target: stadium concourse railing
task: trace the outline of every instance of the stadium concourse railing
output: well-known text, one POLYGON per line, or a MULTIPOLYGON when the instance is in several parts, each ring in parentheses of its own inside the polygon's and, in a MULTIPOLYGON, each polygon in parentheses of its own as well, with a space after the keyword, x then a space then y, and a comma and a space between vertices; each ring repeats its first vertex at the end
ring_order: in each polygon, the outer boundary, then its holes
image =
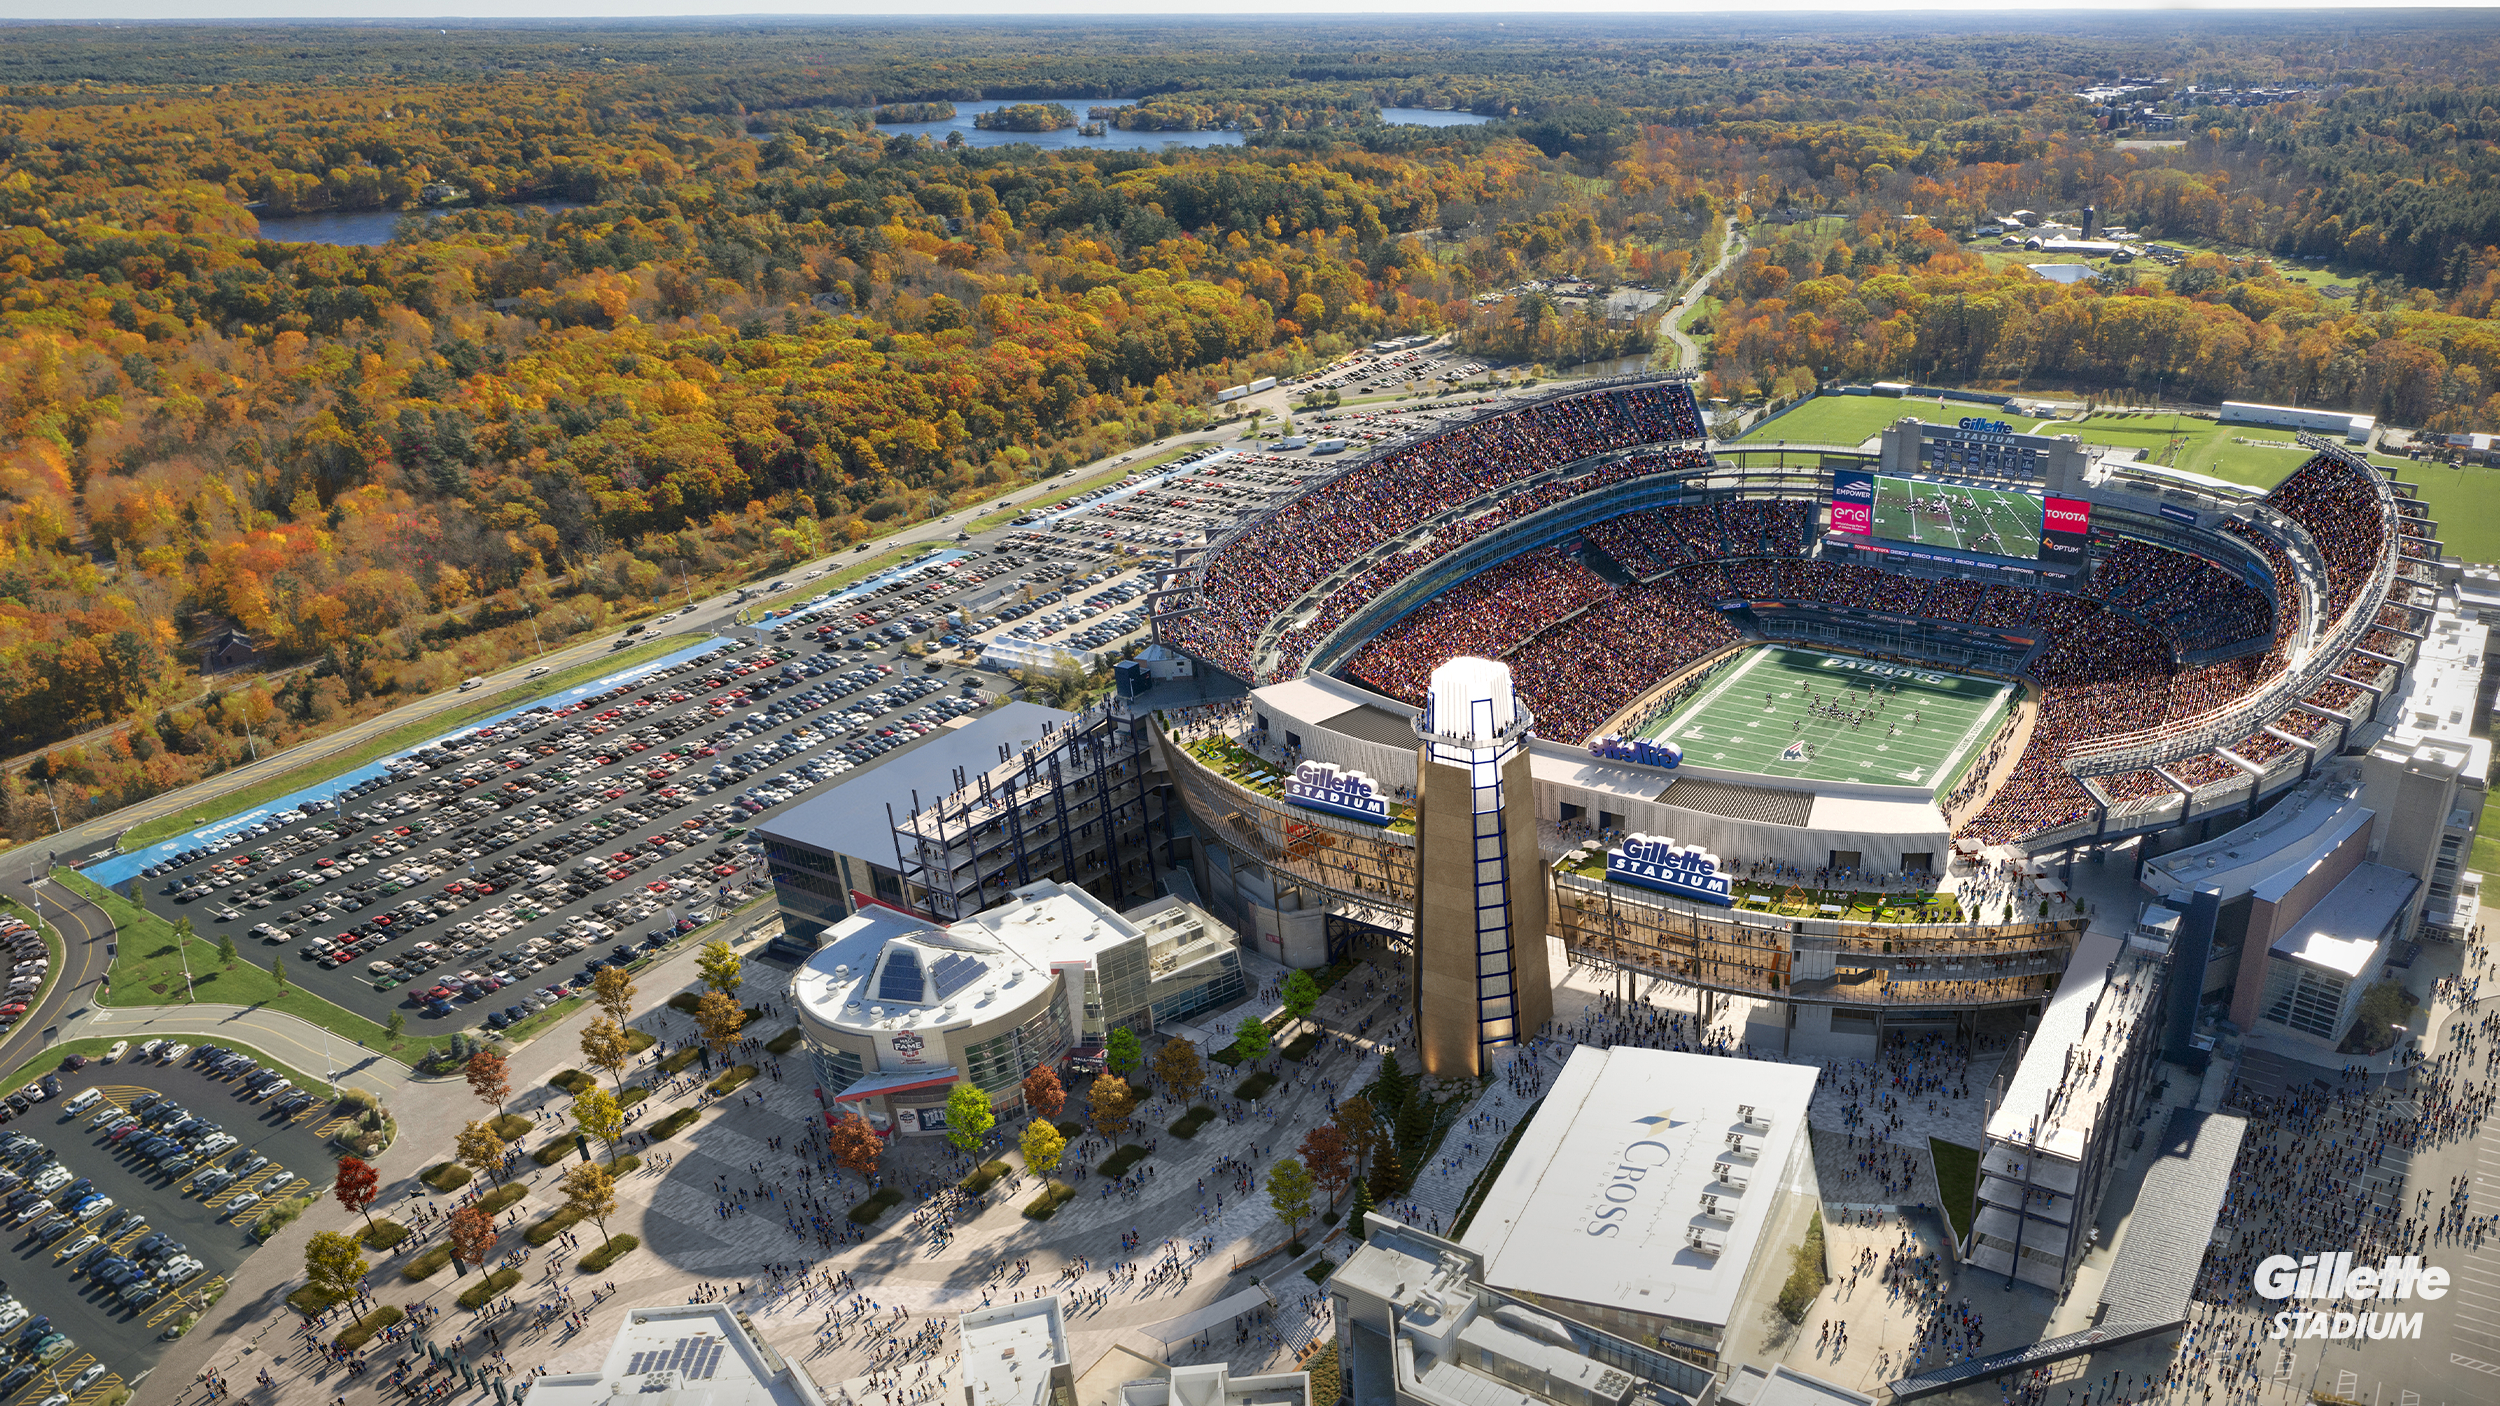
MULTIPOLYGON (((1993 925, 1885 923, 1798 918, 1688 905, 1548 866, 1555 928, 1575 962, 1614 964, 1713 991, 1842 1006, 1943 1009, 2026 1003, 2046 995, 2070 956, 2081 918, 1993 925), (1803 964, 1805 987, 1791 979, 1803 964)), ((1203 835, 1256 857, 1278 875, 1328 894, 1348 914, 1389 930, 1412 930, 1417 878, 1415 836, 1290 806, 1273 789, 1227 776, 1189 750, 1189 742, 1231 733, 1201 724, 1181 731, 1158 713, 1153 734, 1159 761, 1203 835)))
POLYGON ((2310 446, 2354 464, 2376 490, 2387 545, 2369 579, 2303 660, 2267 685, 2200 715, 2070 748, 2063 763, 2071 775, 2096 776, 2143 770, 2211 751, 2246 737, 2345 670, 2353 649, 2377 619, 2403 560, 2393 491, 2384 476, 2364 461, 2322 443, 2310 446))

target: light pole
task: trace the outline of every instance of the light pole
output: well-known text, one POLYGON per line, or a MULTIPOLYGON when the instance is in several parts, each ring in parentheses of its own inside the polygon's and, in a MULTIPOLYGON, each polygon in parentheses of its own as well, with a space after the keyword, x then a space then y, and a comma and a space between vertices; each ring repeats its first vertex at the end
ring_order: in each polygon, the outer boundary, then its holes
POLYGON ((48 803, 52 810, 55 817, 56 829, 56 836, 63 832, 63 827, 57 803, 50 785, 48 775, 43 780, 48 803))
POLYGON ((535 618, 538 612, 536 607, 534 603, 528 609, 528 616, 533 632, 533 642, 537 657, 543 658, 544 651, 535 618))

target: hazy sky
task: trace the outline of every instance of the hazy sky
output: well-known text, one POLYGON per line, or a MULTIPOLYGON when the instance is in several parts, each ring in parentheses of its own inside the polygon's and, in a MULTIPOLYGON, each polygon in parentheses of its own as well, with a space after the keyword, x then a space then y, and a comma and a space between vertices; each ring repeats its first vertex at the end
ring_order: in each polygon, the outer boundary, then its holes
MULTIPOLYGON (((883 17, 888 16, 1169 16, 1181 20, 1207 11, 1162 0, 1046 0, 1023 4, 986 0, 736 0, 706 13, 681 0, 367 0, 355 4, 334 0, 0 0, 0 19, 108 23, 117 20, 255 18, 419 19, 441 17, 504 19, 551 18, 583 19, 694 16, 711 19, 740 15, 883 17)), ((1746 3, 1661 4, 1654 0, 1576 0, 1551 12, 1523 10, 1517 0, 1367 0, 1358 11, 1331 0, 1263 0, 1257 13, 1328 14, 1337 16, 1531 13, 1548 21, 1570 13, 1696 13, 1950 11, 1994 12, 2003 15, 2009 28, 2020 26, 2028 10, 1996 0, 1923 0, 1915 4, 1883 0, 1750 0, 1746 3)), ((2089 6, 2057 7, 2102 12, 2111 10, 2477 8, 2489 0, 2409 0, 2402 5, 2332 0, 2207 0, 2110 0, 2089 6)))

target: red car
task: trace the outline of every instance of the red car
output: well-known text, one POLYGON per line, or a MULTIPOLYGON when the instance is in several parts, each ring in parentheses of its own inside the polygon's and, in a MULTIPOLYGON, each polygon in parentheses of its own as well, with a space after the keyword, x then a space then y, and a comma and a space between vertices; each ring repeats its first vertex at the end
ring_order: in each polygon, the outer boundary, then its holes
POLYGON ((713 872, 715 876, 724 878, 734 876, 738 871, 737 866, 727 865, 722 865, 714 868, 713 872))
POLYGON ((0 1007, 0 1017, 14 1017, 25 1013, 29 1008, 29 1003, 22 1001, 16 1001, 0 1007))

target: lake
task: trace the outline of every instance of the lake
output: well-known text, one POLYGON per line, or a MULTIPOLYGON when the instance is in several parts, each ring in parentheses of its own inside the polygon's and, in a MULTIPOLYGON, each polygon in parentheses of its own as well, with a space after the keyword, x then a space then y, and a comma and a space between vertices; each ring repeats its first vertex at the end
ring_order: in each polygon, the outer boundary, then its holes
POLYGON ((1017 132, 975 128, 975 116, 1025 102, 1061 101, 1083 121, 1089 107, 1099 104, 1106 108, 1123 104, 1121 99, 1021 99, 955 102, 956 116, 944 121, 876 124, 880 134, 925 136, 933 142, 943 143, 951 133, 961 133, 967 145, 986 148, 1026 143, 1043 149, 1162 150, 1166 145, 1194 148, 1242 144, 1243 134, 1236 131, 1152 132, 1111 129, 1103 137, 1083 137, 1075 126, 1050 132, 1017 132))
POLYGON ((1494 119, 1470 112, 1430 109, 1392 107, 1380 109, 1380 119, 1384 124, 1444 127, 1484 124, 1494 119))
MULTIPOLYGON (((260 237, 268 240, 348 246, 378 246, 388 244, 401 221, 408 219, 432 219, 441 211, 337 211, 280 216, 258 215, 260 237)), ((549 200, 528 202, 517 209, 533 205, 548 212, 581 207, 578 201, 549 200)))
MULTIPOLYGON (((1051 100, 1019 99, 955 103, 956 117, 944 121, 876 124, 880 133, 924 135, 934 142, 944 142, 949 133, 960 132, 969 146, 990 147, 1024 143, 1047 149, 1157 150, 1169 145, 1194 148, 1242 144, 1244 134, 1234 131, 1154 132, 1110 128, 1103 137, 1084 137, 1076 127, 1043 133, 986 130, 974 127, 974 116, 1024 102, 1051 100)), ((1440 127, 1478 124, 1492 120, 1474 113, 1412 108, 1385 108, 1380 111, 1383 123, 1440 127)), ((1114 107, 1127 101, 1119 99, 1058 99, 1082 120, 1091 106, 1114 107)))

